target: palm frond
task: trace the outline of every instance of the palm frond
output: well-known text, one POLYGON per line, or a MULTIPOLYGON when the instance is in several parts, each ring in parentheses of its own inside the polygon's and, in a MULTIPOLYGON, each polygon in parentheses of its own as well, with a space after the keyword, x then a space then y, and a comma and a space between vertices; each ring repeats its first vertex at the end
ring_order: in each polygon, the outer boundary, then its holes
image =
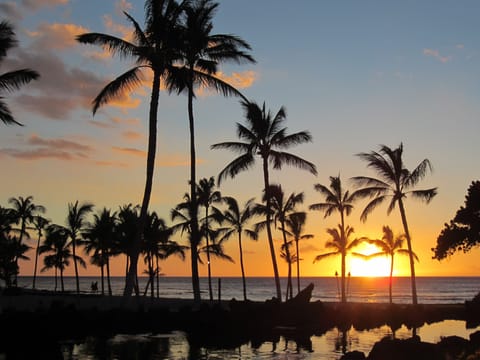
POLYGON ((111 35, 99 33, 87 33, 76 36, 76 40, 81 43, 85 44, 89 44, 96 45, 100 46, 114 55, 117 55, 121 58, 133 58, 139 56, 139 48, 135 45, 127 41, 117 37, 111 35))
POLYGON ((367 220, 368 216, 374 209, 380 205, 386 200, 389 195, 384 195, 375 198, 369 202, 362 212, 360 219, 363 223, 367 220))
POLYGON ((21 69, 19 70, 11 71, 0 75, 0 90, 11 92, 11 91, 18 90, 21 86, 30 82, 30 81, 38 79, 40 77, 39 73, 33 70, 29 69, 21 69))
POLYGON ((437 192, 437 188, 433 188, 424 190, 419 190, 411 191, 410 194, 415 198, 424 201, 427 203, 428 203, 436 196, 437 192))
POLYGON ((220 186, 221 182, 228 177, 233 178, 239 173, 243 171, 247 170, 253 166, 255 161, 251 153, 247 153, 240 156, 229 163, 219 174, 217 180, 218 185, 220 186))
POLYGON ((317 175, 316 166, 312 163, 303 159, 300 157, 290 153, 275 151, 271 150, 269 160, 272 165, 274 169, 280 170, 284 164, 293 166, 300 169, 308 171, 313 175, 317 175))
POLYGON ((323 260, 323 259, 338 255, 339 255, 339 252, 332 252, 328 253, 322 254, 315 256, 313 263, 323 260))

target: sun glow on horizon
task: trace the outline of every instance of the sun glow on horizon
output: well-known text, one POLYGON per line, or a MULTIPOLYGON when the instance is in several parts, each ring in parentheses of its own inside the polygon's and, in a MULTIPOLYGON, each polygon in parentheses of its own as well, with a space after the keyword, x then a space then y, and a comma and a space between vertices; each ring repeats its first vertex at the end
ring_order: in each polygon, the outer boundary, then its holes
MULTIPOLYGON (((390 273, 390 258, 387 256, 381 256, 369 259, 367 259, 353 255, 351 255, 348 264, 349 264, 350 272, 352 276, 368 277, 388 277, 390 273)), ((370 255, 379 252, 379 249, 373 245, 369 244, 362 244, 355 252, 365 255, 370 255)))

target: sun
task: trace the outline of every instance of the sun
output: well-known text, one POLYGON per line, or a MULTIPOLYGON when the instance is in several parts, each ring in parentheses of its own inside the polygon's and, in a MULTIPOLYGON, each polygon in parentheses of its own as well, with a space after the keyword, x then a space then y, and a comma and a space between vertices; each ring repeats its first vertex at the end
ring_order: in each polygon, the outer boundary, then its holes
MULTIPOLYGON (((351 276, 368 277, 388 277, 390 273, 390 262, 389 257, 385 256, 378 257, 370 259, 365 259, 351 255, 348 262, 348 265, 351 276)), ((357 247, 356 252, 366 255, 369 255, 378 252, 378 248, 373 245, 369 244, 363 244, 358 248, 357 247)))

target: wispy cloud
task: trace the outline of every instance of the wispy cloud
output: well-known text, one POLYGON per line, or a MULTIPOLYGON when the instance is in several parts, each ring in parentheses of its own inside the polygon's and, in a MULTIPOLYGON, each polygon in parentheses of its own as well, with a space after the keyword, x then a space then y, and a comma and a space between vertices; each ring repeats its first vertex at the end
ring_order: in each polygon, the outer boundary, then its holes
POLYGON ((217 76, 231 85, 239 89, 250 88, 257 79, 257 72, 250 70, 242 72, 234 72, 230 75, 219 72, 217 76))
POLYGON ((126 131, 122 134, 123 138, 124 138, 129 141, 135 141, 143 138, 144 135, 138 132, 132 131, 126 131))
POLYGON ((52 6, 65 5, 69 3, 69 0, 21 0, 22 5, 27 9, 32 10, 34 11, 39 9, 39 8, 52 6))
POLYGON ((8 2, 4 3, 0 3, 0 13, 4 14, 3 16, 13 21, 19 21, 23 19, 23 15, 21 10, 17 4, 18 3, 12 2, 8 2))
POLYGON ((75 38, 77 35, 88 32, 88 29, 82 26, 70 23, 43 23, 38 26, 36 30, 28 32, 26 33, 34 40, 33 47, 40 50, 45 51, 45 49, 60 50, 64 50, 79 45, 75 38))
POLYGON ((96 160, 95 165, 105 167, 114 167, 127 168, 130 166, 126 163, 121 162, 105 161, 97 161, 96 160))
POLYGON ((120 153, 123 155, 130 155, 144 158, 146 157, 146 153, 145 151, 133 148, 121 147, 112 147, 113 151, 119 153, 120 153))
POLYGON ((423 50, 423 54, 426 56, 430 56, 435 58, 440 61, 440 62, 445 63, 449 62, 452 58, 452 56, 445 56, 441 55, 439 51, 435 49, 424 48, 423 50))
POLYGON ((132 10, 133 6, 129 1, 125 0, 118 0, 115 4, 115 11, 117 15, 123 15, 123 11, 130 12, 128 11, 132 10))

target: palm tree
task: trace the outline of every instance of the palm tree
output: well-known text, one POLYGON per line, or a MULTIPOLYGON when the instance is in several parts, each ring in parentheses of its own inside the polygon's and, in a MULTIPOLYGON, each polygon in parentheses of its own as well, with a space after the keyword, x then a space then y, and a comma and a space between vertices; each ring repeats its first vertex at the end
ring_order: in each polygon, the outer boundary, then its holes
POLYGON ((78 267, 77 263, 80 258, 76 252, 76 246, 80 241, 83 234, 85 232, 89 225, 86 220, 86 216, 92 211, 94 205, 89 203, 79 204, 78 200, 74 203, 68 203, 68 214, 66 223, 67 227, 66 228, 68 232, 68 236, 70 239, 70 244, 72 247, 72 256, 74 264, 76 284, 76 290, 78 294, 80 291, 79 280, 78 267))
MULTIPOLYGON (((347 228, 349 228, 345 223, 345 217, 349 215, 353 208, 353 202, 360 197, 357 192, 350 193, 350 191, 343 188, 340 176, 335 177, 330 176, 330 186, 328 187, 319 183, 314 185, 314 189, 318 191, 324 198, 323 202, 310 205, 309 209, 323 211, 325 218, 337 211, 340 215, 340 222, 339 227, 340 231, 339 235, 341 238, 340 243, 342 246, 346 246, 348 238, 347 228)), ((345 281, 345 254, 342 253, 341 280, 341 298, 342 302, 346 302, 345 281)))
POLYGON ((326 242, 325 247, 329 249, 333 249, 333 251, 326 253, 318 255, 314 259, 314 263, 328 257, 339 255, 341 256, 341 271, 342 275, 341 284, 342 288, 341 297, 342 304, 346 302, 345 281, 344 275, 346 271, 346 257, 348 252, 351 252, 354 247, 358 246, 362 242, 366 240, 363 238, 359 238, 349 241, 350 236, 354 233, 354 229, 347 225, 343 230, 341 225, 339 223, 338 228, 328 228, 327 233, 331 236, 330 240, 326 242))
POLYGON ((4 281, 7 288, 14 286, 17 286, 17 277, 19 270, 17 259, 28 260, 30 259, 24 254, 31 248, 25 244, 21 244, 18 240, 17 237, 6 232, 0 232, 0 279, 4 281))
MULTIPOLYGON (((250 50, 250 45, 237 36, 226 34, 212 34, 213 26, 213 17, 219 4, 208 0, 197 0, 189 2, 185 9, 185 23, 182 29, 181 37, 182 41, 180 50, 182 57, 178 67, 173 70, 169 89, 176 89, 178 93, 187 92, 190 141, 190 196, 192 203, 192 235, 195 240, 200 236, 198 228, 199 227, 197 215, 193 210, 196 209, 196 164, 195 131, 193 101, 195 95, 194 87, 207 87, 212 88, 226 96, 234 95, 244 97, 238 90, 216 76, 219 64, 233 61, 238 63, 255 61, 245 50, 250 50)), ((192 268, 196 272, 192 278, 193 281, 198 281, 198 269, 192 268)), ((193 252, 192 264, 196 264, 197 253, 193 252)), ((199 290, 198 282, 194 286, 194 293, 199 290)), ((199 301, 199 293, 194 297, 199 301)))
POLYGON ((362 153, 356 154, 363 160, 367 162, 367 167, 374 169, 380 177, 376 178, 362 176, 358 176, 353 178, 357 185, 364 188, 357 191, 361 196, 374 197, 366 206, 361 215, 361 220, 365 221, 370 213, 378 206, 388 199, 391 198, 386 214, 390 214, 398 204, 408 248, 411 274, 412 300, 414 305, 418 304, 415 275, 414 259, 410 233, 407 221, 404 200, 408 195, 429 203, 437 193, 437 188, 432 188, 424 190, 409 190, 416 186, 426 175, 428 170, 433 170, 428 159, 424 159, 413 171, 409 171, 405 166, 402 159, 403 149, 402 142, 395 150, 381 144, 379 152, 362 153))
MULTIPOLYGON (((18 225, 19 222, 20 226, 18 239, 18 243, 19 247, 22 244, 24 236, 30 237, 27 231, 27 225, 33 222, 36 215, 40 213, 44 213, 46 211, 44 206, 33 204, 33 196, 29 196, 25 198, 19 196, 18 198, 12 197, 7 201, 13 206, 13 215, 15 218, 18 225)), ((16 259, 15 262, 18 267, 18 259, 16 259)))
POLYGON ((104 273, 106 268, 107 278, 108 293, 111 297, 112 293, 110 274, 110 258, 113 256, 111 252, 117 239, 117 228, 118 218, 116 212, 111 212, 111 210, 104 207, 98 214, 94 214, 94 220, 90 227, 87 228, 83 235, 84 239, 84 250, 89 256, 93 251, 92 263, 100 267, 101 275, 101 292, 103 296, 105 292, 104 279, 104 273))
MULTIPOLYGON (((269 164, 273 166, 273 169, 280 170, 285 164, 292 165, 316 175, 317 171, 315 165, 295 155, 282 151, 291 146, 309 142, 313 139, 308 131, 303 131, 287 135, 287 128, 282 126, 286 119, 286 113, 283 107, 273 116, 271 112, 266 110, 264 103, 262 107, 253 102, 243 101, 242 105, 244 109, 247 125, 237 124, 237 136, 245 142, 225 142, 212 145, 211 149, 225 149, 240 153, 239 157, 230 162, 218 175, 218 186, 224 178, 235 177, 239 172, 250 169, 254 165, 256 155, 260 156, 262 161, 264 188, 267 192, 269 188, 269 164)), ((281 288, 271 229, 270 195, 266 194, 267 207, 266 222, 267 234, 275 279, 277 298, 281 301, 281 288)))
MULTIPOLYGON (((281 185, 271 184, 269 189, 271 209, 275 225, 279 224, 279 228, 282 232, 283 240, 282 248, 285 254, 285 258, 288 268, 286 300, 293 297, 292 274, 292 270, 291 266, 293 262, 290 256, 290 248, 287 240, 286 223, 286 219, 291 215, 297 212, 296 209, 297 205, 302 204, 304 199, 304 193, 291 193, 287 199, 281 185)), ((258 214, 266 215, 267 210, 265 206, 258 204, 255 210, 258 214)), ((257 230, 262 229, 266 224, 266 222, 261 222, 257 224, 257 230)), ((264 202, 267 202, 264 197, 264 202)))
POLYGON ((39 215, 35 216, 34 216, 32 224, 37 232, 38 235, 37 242, 35 257, 34 272, 32 288, 35 289, 36 287, 37 265, 38 261, 39 253, 40 242, 43 235, 43 231, 49 224, 50 222, 51 221, 39 215))
MULTIPOLYGON (((389 290, 389 296, 390 304, 394 303, 392 302, 392 283, 394 264, 394 258, 395 254, 404 255, 409 255, 408 249, 402 249, 405 238, 405 235, 394 236, 393 232, 389 226, 383 226, 383 235, 382 239, 375 239, 367 240, 367 242, 374 245, 382 251, 368 255, 367 258, 373 258, 381 256, 389 256, 390 258, 389 290)), ((417 262, 419 261, 417 255, 413 253, 413 256, 417 262)))
MULTIPOLYGON (((209 213, 210 208, 212 207, 214 203, 219 203, 222 201, 222 197, 220 191, 214 190, 215 186, 215 181, 213 176, 208 179, 204 178, 200 179, 200 180, 197 186, 198 201, 198 205, 204 207, 205 211, 204 224, 203 223, 204 234, 206 241, 207 266, 208 272, 208 285, 209 289, 210 301, 213 301, 213 295, 211 279, 211 270, 210 247, 210 228, 209 221, 211 217, 209 213)), ((193 220, 192 224, 195 222, 193 220)))
MULTIPOLYGON (((40 75, 36 71, 26 68, 28 69, 20 69, 0 74, 0 92, 11 92, 30 82, 30 81, 38 79, 40 75)), ((12 25, 6 21, 0 21, 0 63, 5 57, 10 49, 17 45, 17 41, 15 35, 12 25)), ((16 121, 6 103, 3 101, 4 97, 0 95, 0 119, 4 124, 9 125, 13 124, 22 125, 22 124, 16 121)))
POLYGON ((219 229, 221 236, 220 240, 227 239, 236 233, 238 236, 239 254, 242 279, 244 300, 247 301, 246 281, 243 257, 242 234, 244 234, 249 238, 256 240, 258 239, 258 233, 254 230, 247 228, 247 224, 255 214, 252 210, 254 203, 254 199, 249 199, 241 210, 236 199, 232 197, 223 197, 225 204, 226 202, 227 208, 223 214, 223 219, 227 226, 219 229))
POLYGON ((285 222, 286 227, 285 231, 287 235, 292 236, 295 243, 296 255, 297 259, 296 263, 297 267, 297 293, 301 292, 300 291, 300 260, 302 260, 300 257, 299 245, 299 241, 305 239, 310 239, 315 236, 311 234, 303 234, 304 228, 306 221, 307 214, 304 212, 296 212, 286 217, 285 222))
POLYGON ((60 272, 61 290, 63 293, 64 289, 63 273, 65 268, 69 265, 72 258, 82 266, 86 267, 85 261, 81 257, 73 255, 70 249, 70 243, 68 241, 70 234, 70 230, 60 225, 52 224, 47 227, 45 240, 40 247, 40 254, 48 253, 44 258, 44 267, 40 270, 43 272, 54 267, 55 271, 55 292, 57 289, 57 283, 58 271, 60 272))
POLYGON ((130 91, 141 83, 142 70, 146 68, 150 69, 153 75, 149 113, 149 129, 145 187, 141 207, 140 214, 130 260, 130 267, 126 279, 124 295, 129 297, 133 291, 137 275, 137 266, 152 188, 157 141, 157 117, 161 80, 165 81, 172 69, 174 62, 180 58, 178 49, 180 44, 179 37, 180 19, 185 6, 185 0, 180 5, 174 0, 145 0, 145 31, 134 18, 125 12, 126 17, 132 24, 134 28, 134 43, 110 35, 95 33, 80 34, 76 39, 82 43, 99 45, 107 49, 113 54, 125 58, 132 58, 137 62, 135 66, 112 81, 100 92, 93 102, 93 114, 101 106, 120 95, 125 91, 130 91))

